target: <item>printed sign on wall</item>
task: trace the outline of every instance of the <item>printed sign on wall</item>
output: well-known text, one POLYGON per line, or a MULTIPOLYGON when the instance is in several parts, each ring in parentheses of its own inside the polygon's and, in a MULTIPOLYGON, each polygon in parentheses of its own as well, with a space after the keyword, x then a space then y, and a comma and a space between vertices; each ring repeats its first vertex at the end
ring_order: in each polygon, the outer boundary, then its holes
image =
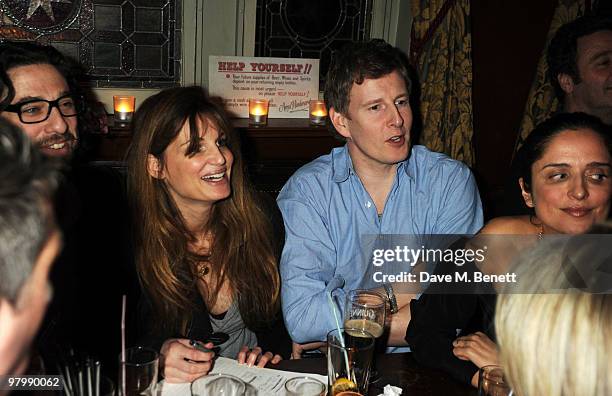
POLYGON ((209 89, 211 95, 222 97, 227 110, 235 117, 248 118, 248 99, 262 98, 270 100, 269 118, 308 118, 309 100, 318 98, 319 86, 319 59, 253 57, 209 56, 209 89))

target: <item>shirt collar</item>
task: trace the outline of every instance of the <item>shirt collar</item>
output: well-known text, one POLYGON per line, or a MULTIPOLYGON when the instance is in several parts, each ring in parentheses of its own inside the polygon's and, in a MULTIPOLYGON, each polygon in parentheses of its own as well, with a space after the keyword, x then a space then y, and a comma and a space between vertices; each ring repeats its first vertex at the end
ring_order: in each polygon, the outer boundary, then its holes
POLYGON ((415 178, 416 180, 416 165, 415 152, 413 149, 413 145, 410 150, 408 158, 400 163, 398 169, 398 174, 400 170, 404 170, 407 176, 414 180, 415 178))
POLYGON ((346 181, 350 175, 350 174, 354 173, 353 165, 349 154, 347 144, 338 149, 334 149, 332 153, 332 178, 334 182, 339 183, 346 181))
MULTIPOLYGON (((333 170, 332 178, 334 182, 339 183, 346 181, 350 175, 355 173, 348 149, 346 143, 343 147, 334 150, 332 156, 332 172, 333 170)), ((410 160, 413 156, 413 151, 411 147, 410 156, 406 160, 399 162, 397 171, 398 175, 403 169, 407 176, 414 179, 415 177, 414 160, 410 160)))

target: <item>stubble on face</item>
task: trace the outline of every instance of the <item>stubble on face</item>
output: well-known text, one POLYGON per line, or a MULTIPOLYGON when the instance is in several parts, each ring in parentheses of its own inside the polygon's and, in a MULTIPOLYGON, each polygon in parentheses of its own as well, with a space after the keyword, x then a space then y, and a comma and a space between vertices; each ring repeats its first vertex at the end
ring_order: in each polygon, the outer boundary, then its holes
MULTIPOLYGON (((17 113, 3 112, 2 116, 9 121, 23 130, 45 155, 53 157, 70 158, 77 144, 77 117, 63 117, 57 108, 53 108, 48 119, 40 123, 30 124, 21 123, 17 113)), ((32 99, 40 99, 52 101, 68 93, 70 89, 65 79, 54 66, 47 64, 36 64, 32 65, 18 66, 11 69, 7 73, 15 89, 15 96, 11 104, 18 103, 32 99)))
POLYGON ((597 116, 607 123, 612 125, 612 31, 600 31, 579 38, 577 42, 577 52, 576 63, 579 77, 579 81, 573 81, 572 91, 567 95, 565 107, 567 111, 573 112, 580 111, 597 116))

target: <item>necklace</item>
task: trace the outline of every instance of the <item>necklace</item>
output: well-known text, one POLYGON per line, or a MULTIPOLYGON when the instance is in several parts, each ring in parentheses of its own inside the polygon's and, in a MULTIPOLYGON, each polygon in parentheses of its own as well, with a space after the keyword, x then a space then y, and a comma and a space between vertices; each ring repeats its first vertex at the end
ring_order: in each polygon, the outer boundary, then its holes
POLYGON ((529 222, 533 225, 539 228, 537 236, 539 241, 541 241, 543 238, 544 229, 543 228, 543 224, 538 218, 538 222, 536 222, 536 218, 537 219, 534 215, 530 215, 529 218, 529 222))
POLYGON ((539 226, 538 239, 539 241, 543 240, 543 225, 541 222, 539 226))
POLYGON ((202 238, 198 240, 194 247, 194 251, 198 252, 195 256, 196 260, 198 260, 196 266, 196 272, 197 276, 201 278, 205 276, 210 273, 211 268, 210 261, 210 251, 212 243, 212 238, 210 234, 205 234, 202 238), (206 252, 206 254, 199 253, 200 252, 206 252))
POLYGON ((210 265, 208 259, 204 259, 203 261, 198 263, 196 267, 196 272, 199 277, 203 277, 209 273, 210 271, 210 265))

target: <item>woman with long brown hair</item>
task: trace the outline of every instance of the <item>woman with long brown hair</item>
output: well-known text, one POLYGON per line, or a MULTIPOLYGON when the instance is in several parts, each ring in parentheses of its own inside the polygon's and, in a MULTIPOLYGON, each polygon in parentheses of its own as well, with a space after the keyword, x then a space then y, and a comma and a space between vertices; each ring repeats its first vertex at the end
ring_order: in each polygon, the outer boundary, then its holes
POLYGON ((128 187, 136 219, 136 252, 138 273, 152 314, 151 333, 161 346, 162 368, 166 381, 190 381, 207 373, 210 369, 213 353, 194 348, 191 340, 201 341, 206 348, 213 348, 211 333, 226 333, 230 338, 219 346, 218 354, 263 367, 267 362, 278 363, 282 354, 289 356, 291 343, 280 318, 279 303, 280 280, 277 268, 277 251, 270 216, 258 204, 261 200, 250 186, 244 173, 238 138, 221 108, 212 101, 201 87, 184 87, 165 90, 147 99, 136 113, 134 121, 134 135, 128 156, 128 187))

